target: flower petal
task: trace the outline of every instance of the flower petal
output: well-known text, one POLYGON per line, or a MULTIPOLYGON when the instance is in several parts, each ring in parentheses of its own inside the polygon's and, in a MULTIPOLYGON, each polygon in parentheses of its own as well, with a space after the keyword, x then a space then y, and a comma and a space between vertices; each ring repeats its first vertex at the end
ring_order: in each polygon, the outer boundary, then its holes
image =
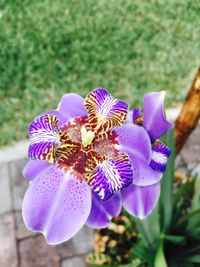
POLYGON ((135 123, 136 123, 137 120, 142 116, 141 113, 141 109, 139 108, 134 108, 132 112, 132 122, 135 123))
POLYGON ((24 222, 28 229, 37 232, 43 232, 48 244, 58 244, 68 240, 79 231, 86 221, 89 215, 91 208, 91 190, 87 184, 76 179, 68 172, 66 173, 55 165, 50 165, 33 180, 28 189, 23 200, 22 211, 24 222))
POLYGON ((123 205, 126 210, 132 215, 141 219, 143 219, 147 217, 152 212, 156 205, 158 201, 160 193, 160 184, 158 183, 150 186, 142 187, 141 187, 133 185, 123 190, 122 191, 123 205))
POLYGON ((133 175, 131 163, 127 154, 123 154, 119 155, 115 158, 106 160, 99 164, 97 166, 91 173, 88 178, 88 183, 92 188, 93 191, 98 195, 100 199, 104 200, 108 200, 111 196, 121 189, 128 186, 132 183, 133 175))
POLYGON ((101 201, 100 199, 100 203, 104 206, 104 208, 109 215, 112 216, 118 216, 120 214, 122 206, 121 194, 119 193, 117 193, 113 195, 110 199, 106 201, 101 201))
POLYGON ((119 144, 119 148, 118 148, 120 152, 126 152, 129 156, 131 160, 133 169, 133 184, 141 186, 145 186, 153 184, 158 182, 162 178, 162 174, 153 170, 149 165, 151 157, 151 143, 148 135, 145 129, 139 126, 132 124, 127 124, 115 129, 114 130, 117 135, 117 137, 119 144))
POLYGON ((160 172, 164 172, 166 168, 168 157, 170 156, 171 152, 171 151, 165 144, 160 141, 157 141, 153 144, 152 149, 152 156, 151 160, 150 165, 152 168, 152 169, 160 172))
POLYGON ((128 105, 126 102, 118 100, 113 98, 109 92, 103 88, 98 88, 94 90, 85 98, 85 100, 84 104, 88 111, 89 115, 88 119, 89 121, 91 130, 99 130, 99 132, 104 132, 113 127, 122 125, 125 121, 127 115, 128 109, 128 105))
POLYGON ((87 225, 93 228, 102 228, 107 227, 110 223, 111 222, 110 220, 112 216, 118 216, 121 210, 122 206, 121 198, 120 194, 114 194, 109 200, 105 201, 100 200, 100 199, 94 192, 92 195, 92 206, 91 211, 86 223, 87 223, 87 225))
POLYGON ((61 115, 64 116, 67 120, 68 121, 75 118, 87 116, 87 111, 84 105, 84 100, 80 95, 72 93, 64 94, 58 106, 58 110, 61 115))
POLYGON ((133 167, 135 167, 134 164, 135 163, 134 158, 137 158, 149 162, 151 157, 151 143, 148 135, 145 130, 142 127, 129 123, 117 128, 115 128, 114 131, 117 135, 117 137, 119 144, 119 151, 128 153, 130 157, 133 162, 133 167))
POLYGON ((63 116, 58 110, 50 110, 46 112, 41 113, 39 116, 36 117, 38 118, 42 116, 49 115, 56 117, 57 117, 57 125, 59 129, 69 121, 64 117, 63 116))
POLYGON ((164 104, 165 92, 160 92, 162 93, 150 93, 145 95, 144 97, 144 101, 143 106, 144 104, 143 126, 147 131, 149 134, 152 141, 153 141, 159 138, 172 128, 173 126, 166 118, 164 114, 164 104))
POLYGON ((26 179, 31 181, 32 180, 41 172, 51 164, 45 161, 39 160, 29 160, 29 161, 26 165, 23 170, 23 175, 25 178, 26 179))
POLYGON ((146 161, 142 161, 140 160, 136 163, 137 165, 137 169, 138 173, 136 173, 137 177, 136 175, 137 178, 133 179, 133 184, 139 186, 147 186, 152 185, 158 183, 161 179, 163 175, 163 173, 157 171, 152 169, 152 168, 146 161))
POLYGON ((58 127, 57 125, 58 121, 57 117, 52 115, 46 114, 39 116, 30 124, 29 128, 30 144, 29 148, 28 155, 30 159, 36 159, 45 160, 49 162, 54 162, 54 152, 55 148, 59 143, 58 127))

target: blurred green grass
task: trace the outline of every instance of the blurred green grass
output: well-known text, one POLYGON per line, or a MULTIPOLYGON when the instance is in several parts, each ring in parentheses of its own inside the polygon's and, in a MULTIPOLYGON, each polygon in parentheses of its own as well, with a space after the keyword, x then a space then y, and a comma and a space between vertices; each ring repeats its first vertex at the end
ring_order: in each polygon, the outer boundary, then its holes
POLYGON ((103 0, 99 1, 87 0, 54 0, 35 1, 27 0, 0 0, 0 145, 4 145, 26 137, 28 123, 39 113, 56 107, 62 94, 73 91, 84 96, 93 88, 101 86, 107 88, 117 97, 128 101, 133 106, 141 103, 143 94, 150 91, 167 90, 167 105, 184 100, 194 74, 199 64, 200 54, 200 0, 161 0, 139 1, 125 0, 111 1, 103 0))

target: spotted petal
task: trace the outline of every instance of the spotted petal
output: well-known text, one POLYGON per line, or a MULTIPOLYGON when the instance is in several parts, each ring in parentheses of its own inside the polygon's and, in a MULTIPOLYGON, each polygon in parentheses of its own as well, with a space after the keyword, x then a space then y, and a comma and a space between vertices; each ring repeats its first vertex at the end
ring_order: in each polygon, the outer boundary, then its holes
POLYGON ((91 211, 86 223, 87 223, 87 225, 93 228, 103 228, 108 226, 111 222, 111 218, 114 216, 118 216, 120 212, 122 207, 121 196, 119 193, 114 194, 111 198, 106 201, 102 201, 94 192, 92 195, 92 206, 91 211))
POLYGON ((30 181, 34 179, 36 177, 37 177, 40 172, 41 172, 51 164, 45 161, 39 160, 29 160, 29 161, 25 166, 23 170, 23 175, 25 178, 26 179, 30 181))
POLYGON ((55 164, 51 164, 33 180, 25 194, 22 207, 22 213, 25 225, 29 229, 35 232, 42 232, 44 235, 48 244, 58 244, 68 240, 78 232, 85 223, 89 215, 91 208, 91 190, 87 184, 83 181, 81 182, 74 177, 68 172, 66 173, 62 170, 58 168, 55 164))
POLYGON ((133 177, 132 167, 131 163, 127 154, 122 154, 117 157, 113 159, 106 160, 99 164, 97 166, 90 175, 88 179, 88 183, 92 188, 93 191, 103 200, 107 200, 114 194, 121 189, 128 186, 132 183, 133 177))
POLYGON ((170 156, 171 152, 169 148, 163 143, 161 141, 157 141, 153 144, 152 149, 152 157, 150 163, 150 167, 151 165, 152 169, 160 172, 164 172, 166 168, 168 157, 170 156))
POLYGON ((150 93, 145 95, 144 98, 144 105, 143 126, 147 131, 150 136, 151 140, 153 141, 159 138, 172 128, 173 126, 166 118, 164 112, 164 104, 165 92, 160 92, 162 93, 150 93))
POLYGON ((58 121, 57 117, 52 115, 46 114, 44 115, 39 116, 30 124, 29 129, 30 143, 28 155, 30 159, 36 159, 45 160, 49 162, 54 162, 54 153, 55 147, 59 144, 58 129, 57 125, 58 121))
POLYGON ((85 98, 85 100, 84 104, 88 111, 89 115, 88 119, 89 119, 90 126, 91 130, 98 130, 102 132, 106 131, 111 128, 122 125, 125 121, 127 115, 128 109, 128 105, 126 102, 118 100, 113 98, 109 92, 103 88, 98 88, 94 90, 85 98))
POLYGON ((160 183, 159 183, 149 186, 143 187, 132 185, 129 187, 123 190, 122 191, 123 206, 130 214, 141 219, 145 218, 152 212, 156 205, 158 201, 160 193, 160 183))

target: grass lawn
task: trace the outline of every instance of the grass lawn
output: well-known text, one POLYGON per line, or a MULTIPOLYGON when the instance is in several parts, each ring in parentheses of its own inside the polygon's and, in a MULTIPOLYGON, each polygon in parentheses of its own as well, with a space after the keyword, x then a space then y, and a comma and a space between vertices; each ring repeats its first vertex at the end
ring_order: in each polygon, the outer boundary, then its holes
POLYGON ((67 92, 75 92, 85 96, 89 90, 99 86, 108 88, 114 96, 129 101, 132 106, 140 104, 144 92, 167 90, 167 105, 182 101, 186 95, 188 89, 199 64, 200 54, 200 0, 152 0, 148 1, 132 0, 102 0, 98 1, 88 0, 33 0, 0 0, 0 145, 8 144, 26 137, 28 124, 35 116, 44 111, 56 107, 62 95, 67 92))

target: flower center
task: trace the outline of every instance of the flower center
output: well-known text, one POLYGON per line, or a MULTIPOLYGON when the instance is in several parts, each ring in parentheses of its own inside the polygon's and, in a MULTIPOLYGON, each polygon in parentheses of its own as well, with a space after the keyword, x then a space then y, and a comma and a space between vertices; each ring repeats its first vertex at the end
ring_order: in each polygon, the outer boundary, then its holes
POLYGON ((60 138, 60 142, 61 144, 57 147, 55 157, 56 157, 56 161, 62 169, 71 171, 78 179, 82 180, 83 178, 87 181, 87 176, 98 164, 102 162, 106 159, 115 157, 118 153, 115 145, 119 143, 116 140, 116 136, 115 132, 110 132, 106 133, 98 134, 94 131, 88 130, 87 118, 79 118, 67 124, 61 129, 60 138))
POLYGON ((87 131, 86 127, 83 125, 81 128, 81 138, 83 146, 86 147, 91 144, 93 139, 94 139, 95 133, 92 131, 91 130, 87 131))

